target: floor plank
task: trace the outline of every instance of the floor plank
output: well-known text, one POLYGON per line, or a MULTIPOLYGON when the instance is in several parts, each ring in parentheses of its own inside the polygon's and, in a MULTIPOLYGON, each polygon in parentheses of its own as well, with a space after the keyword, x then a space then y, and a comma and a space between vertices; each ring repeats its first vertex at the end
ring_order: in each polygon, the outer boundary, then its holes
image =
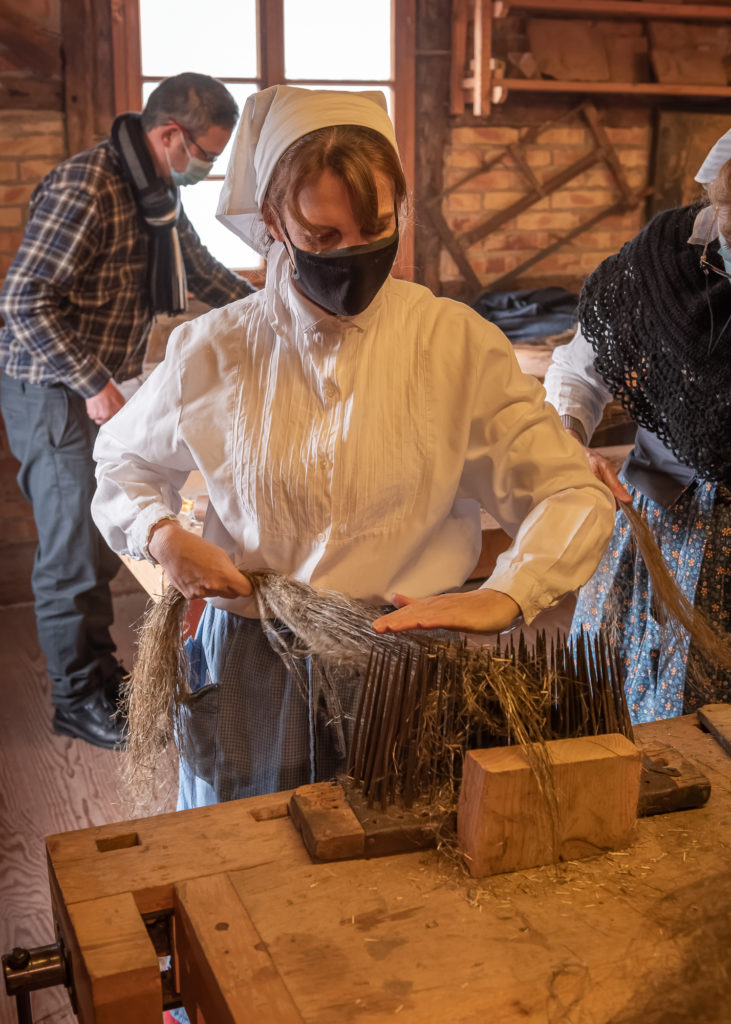
MULTIPOLYGON (((0 719, 0 952, 7 952, 16 945, 37 946, 54 941, 43 839, 49 834, 121 820, 129 816, 118 774, 122 755, 52 733, 49 685, 37 639, 31 602, 0 606, 0 649, 3 653, 2 712, 0 719)), ((127 666, 132 664, 137 625, 148 600, 133 578, 120 574, 113 586, 115 617, 113 633, 120 657, 127 666)), ((66 991, 59 988, 32 993, 34 1020, 39 1024, 72 1024, 78 1019, 72 1014, 66 991)), ((3 986, 0 996, 0 1024, 15 1024, 15 1001, 7 997, 3 986)))

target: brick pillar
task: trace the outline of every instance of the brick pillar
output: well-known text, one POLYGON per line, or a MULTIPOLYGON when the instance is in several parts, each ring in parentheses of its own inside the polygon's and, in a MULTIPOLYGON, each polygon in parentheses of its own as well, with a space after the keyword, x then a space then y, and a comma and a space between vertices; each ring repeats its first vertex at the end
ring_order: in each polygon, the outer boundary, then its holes
MULTIPOLYGON (((0 243, 0 286, 22 240, 30 196, 35 186, 64 156, 64 121, 61 111, 0 110, 0 243)), ((0 418, 0 521, 2 525, 0 544, 7 545, 35 540, 36 533, 30 506, 23 497, 16 484, 17 463, 10 453, 4 427, 0 418)))

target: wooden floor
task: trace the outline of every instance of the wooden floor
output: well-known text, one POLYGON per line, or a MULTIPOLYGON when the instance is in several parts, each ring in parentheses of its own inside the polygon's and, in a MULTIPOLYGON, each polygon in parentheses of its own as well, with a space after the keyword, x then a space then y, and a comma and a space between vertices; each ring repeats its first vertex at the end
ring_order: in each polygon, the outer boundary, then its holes
MULTIPOLYGON (((46 835, 128 818, 118 777, 119 762, 122 755, 54 734, 51 729, 51 704, 44 660, 38 645, 32 602, 9 603, 7 588, 0 596, 0 649, 3 655, 2 710, 0 717, 0 953, 6 953, 16 945, 37 946, 54 941, 45 860, 44 839, 46 835)), ((144 610, 148 598, 125 568, 113 583, 115 622, 113 633, 123 664, 131 666, 136 633, 134 627, 144 610)), ((32 994, 34 1021, 49 1024, 72 1024, 75 1020, 64 988, 53 988, 32 994)), ((6 996, 4 986, 0 990, 0 1024, 15 1023, 15 1000, 6 996)), ((27 587, 17 586, 16 593, 27 597, 27 587)))

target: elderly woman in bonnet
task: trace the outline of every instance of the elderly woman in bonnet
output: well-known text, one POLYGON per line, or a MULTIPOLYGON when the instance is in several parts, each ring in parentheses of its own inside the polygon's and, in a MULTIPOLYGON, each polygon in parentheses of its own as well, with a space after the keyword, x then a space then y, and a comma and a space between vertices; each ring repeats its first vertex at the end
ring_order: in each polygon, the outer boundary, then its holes
POLYGON ((303 90, 279 85, 251 96, 244 111, 219 206, 219 219, 268 259, 263 291, 181 326, 172 334, 164 361, 134 399, 100 434, 94 518, 114 549, 156 561, 185 596, 208 599, 195 639, 187 643, 194 697, 187 707, 189 740, 181 746, 180 807, 252 795, 328 778, 343 767, 358 680, 340 683, 336 700, 314 676, 295 680, 264 635, 244 570, 264 568, 383 607, 403 606, 376 621, 378 631, 476 622, 493 631, 507 626, 521 613, 527 621, 591 576, 611 531, 614 507, 609 491, 591 474, 580 449, 565 434, 536 381, 521 374, 505 336, 464 305, 435 297, 423 287, 391 277, 407 189, 382 94, 303 90), (471 593, 456 593, 477 562, 482 504, 515 539, 483 588, 471 593), (180 487, 193 468, 202 471, 211 501, 201 537, 190 535, 175 522, 180 487))
MULTIPOLYGON (((714 145, 695 179, 705 186, 707 202, 659 213, 637 237, 599 267, 585 282, 579 305, 579 327, 573 342, 556 350, 545 380, 547 395, 559 412, 568 432, 586 446, 608 400, 617 396, 638 424, 634 445, 618 478, 607 461, 587 447, 586 452, 596 474, 610 486, 619 501, 631 501, 647 520, 677 584, 722 636, 731 632, 731 247, 731 131, 714 145)), ((652 584, 623 516, 618 513, 613 538, 594 577, 581 592, 572 624, 573 633, 607 631, 618 645, 626 671, 625 688, 631 715, 636 723, 675 716, 709 700, 729 700, 729 676, 702 656, 687 633, 657 620, 652 584)))

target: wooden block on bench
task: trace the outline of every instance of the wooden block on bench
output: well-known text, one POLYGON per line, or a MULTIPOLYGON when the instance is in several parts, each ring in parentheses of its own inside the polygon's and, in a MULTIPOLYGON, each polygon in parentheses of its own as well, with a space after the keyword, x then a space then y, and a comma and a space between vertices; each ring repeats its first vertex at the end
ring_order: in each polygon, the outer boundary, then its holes
POLYGON ((323 782, 302 786, 295 790, 289 804, 290 816, 301 834, 305 847, 314 859, 327 861, 364 857, 365 850, 365 831, 348 803, 341 785, 334 782, 323 782))
POLYGON ((636 817, 641 769, 641 753, 631 741, 619 734, 552 741, 547 743, 558 807, 557 832, 552 832, 548 807, 523 750, 518 745, 470 751, 465 761, 458 813, 458 834, 463 852, 468 856, 471 875, 478 876, 520 870, 556 861, 586 857, 627 846, 631 840, 636 817))

